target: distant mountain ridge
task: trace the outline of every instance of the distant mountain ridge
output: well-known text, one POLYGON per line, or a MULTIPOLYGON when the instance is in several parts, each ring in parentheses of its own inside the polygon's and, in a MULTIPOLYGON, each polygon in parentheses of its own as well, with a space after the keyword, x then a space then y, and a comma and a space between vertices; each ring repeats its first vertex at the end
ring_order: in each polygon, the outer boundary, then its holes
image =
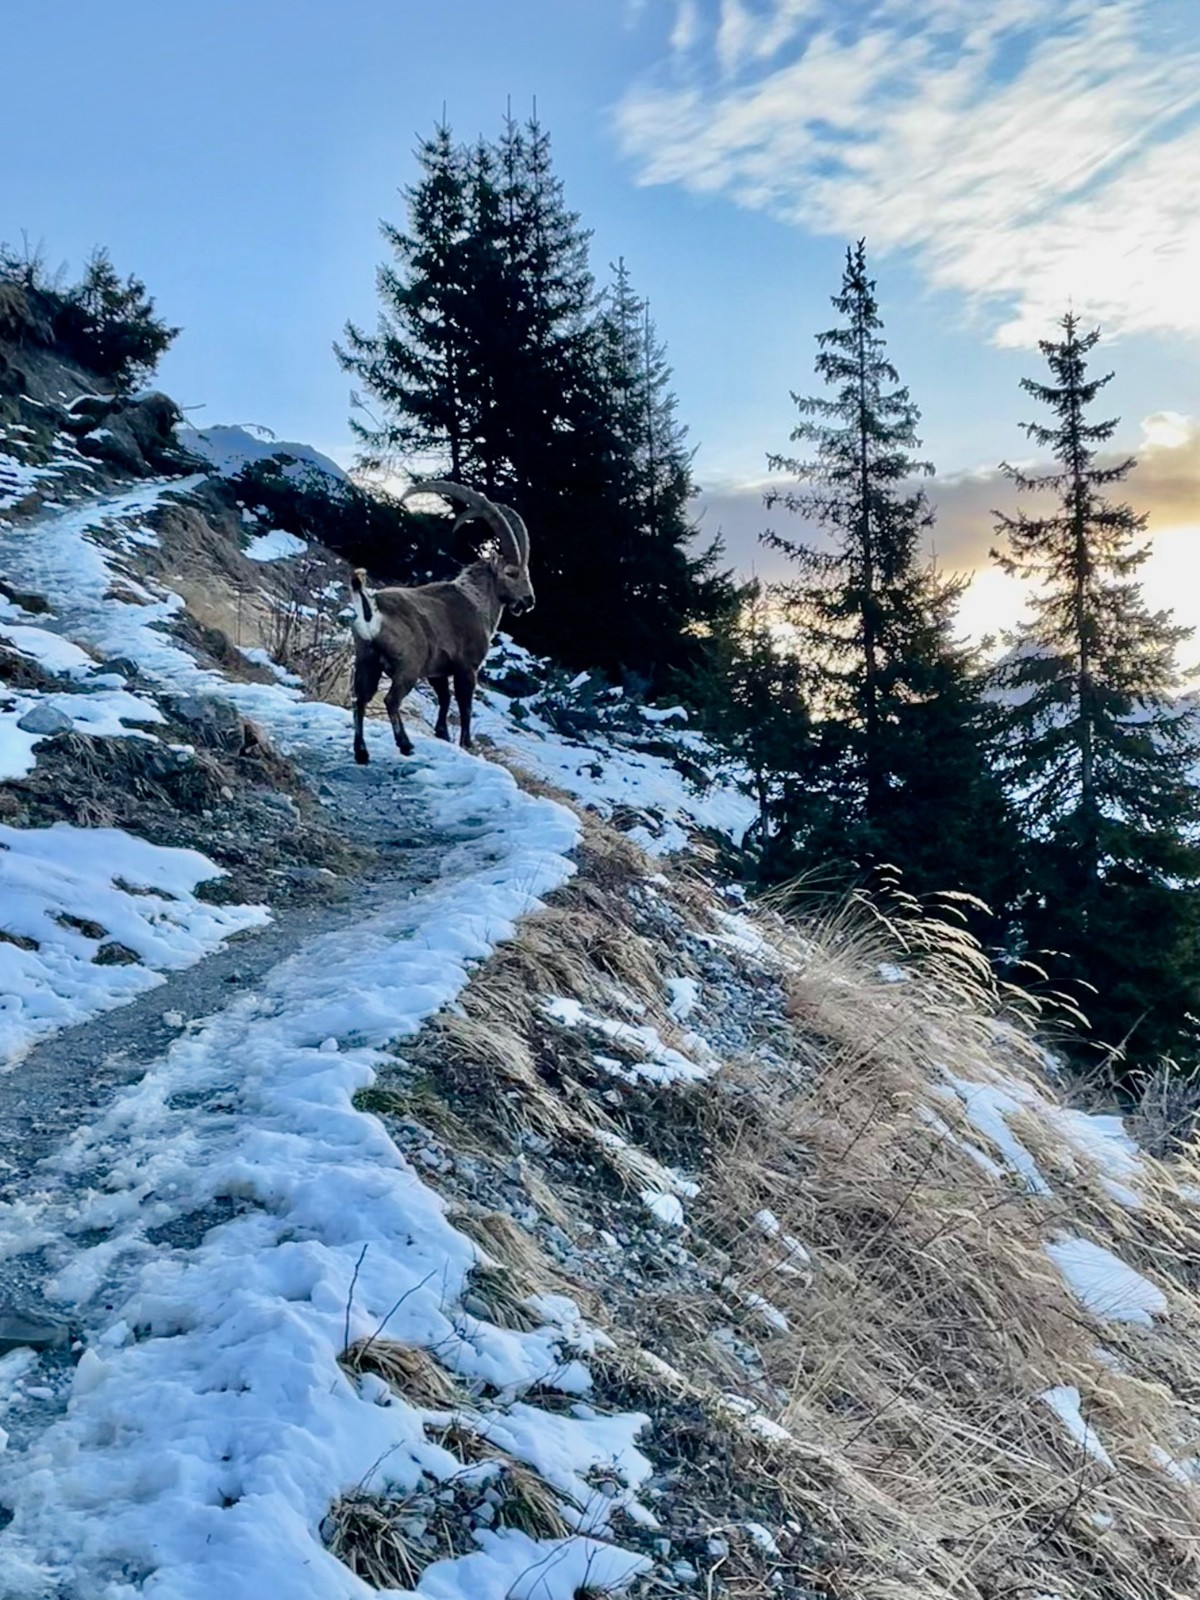
MULTIPOLYGON (((204 429, 180 427, 177 433, 180 444, 186 449, 210 462, 222 476, 236 476, 247 464, 280 456, 290 457, 303 467, 314 467, 340 481, 348 481, 346 472, 333 460, 310 445, 277 439, 266 429, 251 426, 218 424, 204 429)), ((291 468, 289 476, 299 469, 291 468)))

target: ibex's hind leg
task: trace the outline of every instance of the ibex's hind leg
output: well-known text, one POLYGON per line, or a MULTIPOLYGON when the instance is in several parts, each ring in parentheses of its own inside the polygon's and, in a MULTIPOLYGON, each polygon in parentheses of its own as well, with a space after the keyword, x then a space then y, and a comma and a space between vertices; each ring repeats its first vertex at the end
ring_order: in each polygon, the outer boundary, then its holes
POLYGON ((459 669, 454 672, 454 690, 458 708, 460 727, 460 744, 465 749, 472 748, 471 729, 471 717, 472 703, 476 680, 476 673, 468 669, 459 669))
POLYGON ((435 728, 435 737, 449 741, 450 735, 448 721, 451 699, 450 679, 447 674, 435 677, 430 677, 429 681, 436 694, 438 703, 438 716, 435 728))
POLYGON ((354 757, 359 764, 368 764, 369 758, 363 732, 365 710, 377 691, 383 670, 382 662, 376 652, 356 656, 353 679, 354 723, 354 757))
POLYGON ((400 716, 400 706, 405 696, 412 687, 412 683, 399 678, 394 678, 385 697, 385 705, 392 727, 397 747, 403 755, 411 755, 414 748, 400 716))

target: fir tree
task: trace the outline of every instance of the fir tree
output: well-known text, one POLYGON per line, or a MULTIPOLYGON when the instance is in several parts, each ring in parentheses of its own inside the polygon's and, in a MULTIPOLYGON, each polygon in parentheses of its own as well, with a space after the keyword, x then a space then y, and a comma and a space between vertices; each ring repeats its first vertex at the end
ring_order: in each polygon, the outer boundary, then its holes
POLYGON ((863 241, 848 250, 841 290, 833 299, 840 323, 817 336, 816 370, 833 394, 793 398, 801 416, 790 439, 812 447, 809 457, 769 456, 769 467, 799 479, 796 489, 769 492, 765 501, 801 515, 827 537, 821 548, 768 532, 763 538, 794 561, 800 577, 778 590, 803 654, 812 662, 821 780, 805 830, 807 855, 857 868, 885 860, 909 872, 912 889, 994 889, 1004 871, 983 871, 981 850, 1004 806, 989 776, 983 747, 982 710, 969 656, 952 638, 959 583, 943 579, 921 553, 922 536, 934 518, 922 488, 912 485, 934 469, 917 456, 919 412, 889 359, 863 241))
POLYGON ((1100 331, 1081 334, 1075 315, 1061 319, 1062 338, 1040 342, 1052 381, 1022 380, 1022 388, 1052 411, 1052 424, 1024 423, 1026 435, 1059 464, 1051 473, 1028 473, 1004 463, 1003 470, 1021 492, 1053 494, 1058 505, 1050 515, 999 515, 997 530, 1007 538, 1007 552, 997 557, 1004 569, 1034 583, 1031 619, 1011 636, 1012 653, 998 670, 1005 715, 1005 773, 1025 819, 1034 888, 1025 918, 1032 943, 1070 952, 1074 961, 1056 971, 1083 979, 1096 991, 1085 1007, 1102 1042, 1127 1046, 1129 1060, 1140 1065, 1161 1051, 1195 1055, 1200 991, 1198 948, 1200 795, 1192 779, 1200 752, 1194 711, 1178 698, 1177 648, 1191 633, 1146 606, 1136 574, 1148 555, 1144 517, 1103 492, 1127 479, 1135 460, 1101 461, 1098 450, 1113 437, 1117 420, 1088 421, 1086 416, 1113 374, 1090 378, 1087 363, 1100 331))
POLYGON ((421 175, 407 192, 407 229, 384 226, 392 260, 378 274, 382 316, 374 335, 349 325, 341 362, 361 379, 380 416, 355 425, 367 465, 398 459, 418 472, 450 474, 517 508, 531 528, 537 609, 513 629, 523 642, 568 664, 597 667, 632 680, 662 679, 696 655, 691 626, 728 604, 728 585, 716 569, 717 551, 691 552, 686 505, 694 489, 665 359, 642 306, 625 279, 623 308, 617 318, 601 304, 588 260, 589 237, 553 169, 549 136, 535 118, 521 125, 509 116, 498 141, 463 150, 443 126, 420 149, 421 175))
POLYGON ((127 393, 148 378, 180 330, 164 323, 155 313, 155 303, 142 280, 132 275, 122 281, 107 250, 99 247, 90 255, 80 282, 60 297, 54 321, 54 334, 80 364, 112 382, 118 392, 127 393))
POLYGON ((701 724, 748 777, 758 813, 751 837, 743 841, 757 859, 759 875, 770 882, 793 876, 798 813, 806 812, 814 778, 805 665, 788 640, 762 586, 754 581, 737 594, 736 601, 707 629, 705 653, 687 683, 689 697, 698 708, 701 724))
POLYGON ((469 165, 444 122, 417 149, 421 177, 405 191, 409 226, 406 232, 385 221, 380 229, 393 257, 378 268, 377 286, 381 307, 376 331, 370 334, 347 322, 344 347, 335 347, 341 364, 360 380, 381 414, 370 414, 364 406, 351 421, 365 467, 377 469, 414 455, 428 462, 430 472, 460 477, 475 466, 473 447, 480 419, 471 413, 465 387, 471 367, 472 302, 478 270, 471 253, 478 193, 468 195, 469 165))
POLYGON ((607 423, 612 435, 611 573, 625 607, 617 615, 621 661, 652 679, 663 660, 684 672, 703 650, 692 629, 725 613, 734 603, 734 590, 719 569, 721 550, 719 540, 696 552, 688 548, 695 534, 688 507, 696 492, 692 476, 692 456, 670 383, 672 374, 665 348, 657 334, 648 302, 636 294, 623 258, 616 263, 598 326, 598 354, 607 423))

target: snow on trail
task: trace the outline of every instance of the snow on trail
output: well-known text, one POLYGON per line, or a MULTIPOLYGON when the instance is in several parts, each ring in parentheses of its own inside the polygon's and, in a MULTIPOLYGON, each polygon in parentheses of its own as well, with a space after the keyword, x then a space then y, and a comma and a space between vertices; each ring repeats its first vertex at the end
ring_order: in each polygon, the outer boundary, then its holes
POLYGON ((0 1069, 9 1067, 38 1039, 115 1006, 163 982, 163 972, 184 967, 212 952, 232 933, 267 923, 269 915, 264 907, 214 905, 195 898, 197 884, 225 874, 199 852, 156 846, 116 829, 84 829, 61 824, 46 829, 20 830, 0 823, 0 1069), (107 965, 103 952, 121 947, 138 961, 107 965))
MULTIPOLYGON (((0 1254, 17 1254, 43 1240, 58 1263, 45 1292, 85 1335, 65 1412, 23 1452, 0 1457, 11 1524, 0 1535, 5 1600, 50 1596, 124 1600, 145 1591, 166 1600, 255 1600, 268 1591, 296 1600, 340 1600, 373 1592, 324 1549, 319 1527, 334 1500, 357 1487, 397 1492, 462 1471, 459 1461, 430 1439, 418 1410, 347 1380, 335 1360, 346 1339, 380 1333, 428 1348, 465 1381, 491 1386, 503 1405, 534 1384, 586 1393, 589 1335, 573 1305, 549 1297, 538 1303, 545 1325, 529 1333, 504 1330, 465 1311, 461 1294, 479 1248, 449 1225, 441 1199, 413 1172, 377 1119, 352 1107, 390 1041, 411 1034, 461 990, 471 971, 571 870, 578 820, 561 806, 525 795, 504 769, 426 739, 407 770, 436 832, 448 839, 439 880, 358 923, 310 940, 246 995, 181 1038, 46 1163, 46 1189, 0 1214, 0 1254), (154 1230, 201 1213, 191 1249, 152 1243, 154 1230), (204 1207, 233 1199, 242 1213, 205 1232, 204 1207)), ((181 603, 122 574, 113 551, 152 539, 139 522, 174 484, 146 486, 7 535, 6 570, 47 595, 66 635, 106 656, 131 657, 150 680, 179 692, 219 691, 309 765, 347 760, 349 716, 281 684, 238 685, 200 667, 162 631, 181 603)), ((582 1582, 619 1587, 645 1566, 643 1559, 597 1539, 594 1516, 581 1512, 577 1536, 536 1542, 514 1531, 481 1534, 479 1551, 427 1568, 417 1590, 438 1600, 570 1600, 582 1582)), ((574 1424, 529 1405, 485 1413, 510 1447, 572 1487, 600 1467, 624 1474, 626 1510, 652 1521, 634 1497, 647 1465, 632 1444, 640 1418, 595 1419, 580 1400, 574 1424)), ((386 726, 368 732, 383 759, 396 761, 386 726)))

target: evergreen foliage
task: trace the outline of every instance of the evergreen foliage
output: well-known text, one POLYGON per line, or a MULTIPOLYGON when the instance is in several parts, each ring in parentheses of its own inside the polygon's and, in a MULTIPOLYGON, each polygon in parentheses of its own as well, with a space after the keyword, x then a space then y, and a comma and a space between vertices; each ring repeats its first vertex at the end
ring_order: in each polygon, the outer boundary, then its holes
POLYGON ((113 386, 117 393, 127 393, 148 379, 180 330, 159 319, 144 283, 134 275, 121 279, 107 250, 99 247, 90 255, 79 283, 63 287, 62 275, 51 278, 39 253, 20 253, 0 244, 0 337, 53 349, 113 386))
POLYGON ((631 682, 664 682, 671 672, 693 665, 700 646, 692 629, 728 605, 732 590, 718 570, 718 550, 693 554, 686 507, 694 488, 662 346, 622 264, 611 292, 599 293, 589 266, 588 236, 553 170, 549 136, 535 118, 523 125, 508 117, 497 141, 459 146, 444 125, 419 147, 420 177, 406 192, 407 226, 383 228, 392 258, 379 272, 380 318, 374 333, 349 325, 338 357, 370 396, 379 415, 353 419, 366 464, 456 478, 516 507, 531 528, 537 609, 515 627, 523 642, 568 664, 595 667, 631 682))
MULTIPOLYGON (((351 481, 336 478, 316 467, 283 454, 247 463, 232 482, 239 502, 265 515, 271 526, 283 527, 307 539, 318 540, 345 558, 351 566, 367 566, 381 584, 416 584, 453 577, 461 561, 446 543, 444 519, 418 514, 378 487, 368 489, 351 481)), ((464 559, 469 552, 463 547, 457 554, 464 559)))
POLYGON ((809 816, 816 775, 807 692, 807 668, 779 625, 762 585, 753 582, 739 594, 738 604, 712 626, 705 656, 686 684, 687 696, 698 709, 700 724, 750 776, 758 812, 753 838, 744 842, 752 847, 759 875, 770 882, 792 876, 797 838, 809 816))
POLYGON ((1101 461, 1098 451, 1115 432, 1116 419, 1089 421, 1087 415, 1113 374, 1090 378, 1087 363, 1100 331, 1081 334, 1076 316, 1066 314, 1060 339, 1040 342, 1052 381, 1023 380, 1022 387, 1052 412, 1052 423, 1023 425, 1032 442, 1056 460, 1057 470, 1034 474, 1004 464, 1003 469, 1021 491, 1054 495, 1058 506, 1046 515, 998 516, 1008 549, 998 558, 1005 570, 1035 582, 1031 619, 1010 636, 1011 653, 997 673, 1004 714, 1003 770, 1025 825, 1032 891, 1022 917, 1031 946, 1070 954, 1047 957, 1053 976, 1082 980, 1095 991, 1084 1003, 1100 1042, 1124 1046, 1134 1070, 1164 1053, 1195 1059, 1200 1004, 1200 796, 1194 779, 1200 750, 1195 708, 1178 697, 1177 647, 1191 634, 1145 604, 1136 573, 1148 555, 1144 517, 1103 492, 1127 479, 1135 460, 1101 461))
POLYGON ((792 862, 840 863, 848 873, 886 862, 902 869, 913 892, 963 888, 992 899, 1006 895, 1011 874, 1004 800, 987 767, 986 716, 971 654, 954 640, 954 617, 961 584, 943 578, 922 556, 921 541, 934 516, 919 481, 933 469, 917 456, 919 413, 888 356, 864 242, 848 250, 841 290, 832 300, 840 322, 818 336, 817 373, 832 393, 809 397, 792 394, 800 416, 790 440, 809 447, 807 456, 770 455, 769 467, 799 480, 795 488, 769 491, 765 501, 800 515, 824 537, 819 546, 769 532, 762 537, 794 562, 799 577, 776 590, 776 598, 795 631, 797 650, 811 664, 815 785, 792 862))

